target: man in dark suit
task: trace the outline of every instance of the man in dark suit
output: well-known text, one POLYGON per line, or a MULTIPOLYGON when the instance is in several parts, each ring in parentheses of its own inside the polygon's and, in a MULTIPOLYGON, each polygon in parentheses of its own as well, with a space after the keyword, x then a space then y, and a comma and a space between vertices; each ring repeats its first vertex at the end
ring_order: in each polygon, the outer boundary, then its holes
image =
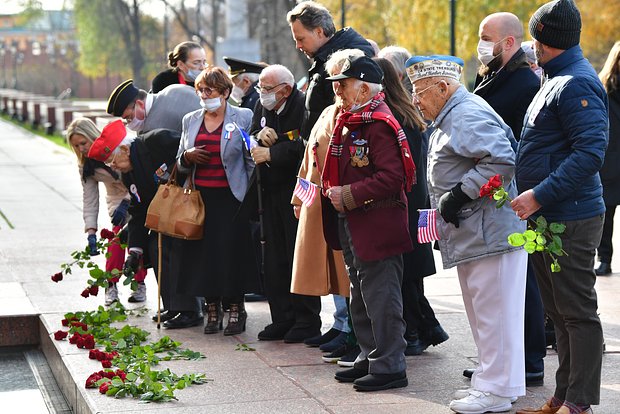
POLYGON ((252 156, 260 171, 265 233, 265 262, 264 277, 265 291, 270 307, 272 323, 257 335, 260 340, 283 340, 288 343, 297 343, 320 334, 321 321, 319 315, 321 307, 320 297, 293 294, 290 291, 297 224, 290 201, 296 181, 300 161, 303 157, 304 147, 299 135, 305 109, 304 94, 296 88, 293 74, 283 65, 271 65, 261 72, 259 80, 260 99, 255 108, 251 131, 258 139, 259 146, 252 149, 252 156))
MULTIPOLYGON (((128 243, 129 255, 125 263, 125 270, 135 272, 142 263, 148 264, 149 259, 157 273, 157 235, 144 226, 148 207, 156 193, 159 179, 165 179, 167 170, 175 164, 181 134, 173 130, 157 129, 137 137, 128 137, 124 124, 120 119, 105 126, 100 136, 93 142, 88 157, 102 162, 121 173, 121 178, 131 195, 129 210, 128 233, 128 243)), ((179 273, 175 269, 174 240, 163 236, 162 257, 162 278, 161 295, 163 304, 167 311, 162 314, 165 328, 183 328, 202 324, 203 319, 198 298, 176 294, 176 281, 179 273)))

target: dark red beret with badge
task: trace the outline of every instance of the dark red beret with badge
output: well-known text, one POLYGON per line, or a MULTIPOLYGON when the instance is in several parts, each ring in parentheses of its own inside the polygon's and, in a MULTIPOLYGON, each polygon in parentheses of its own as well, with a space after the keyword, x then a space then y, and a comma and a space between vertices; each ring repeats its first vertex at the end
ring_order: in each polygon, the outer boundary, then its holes
POLYGON ((88 153, 88 158, 104 162, 106 161, 127 135, 125 125, 122 120, 117 120, 110 123, 104 127, 100 135, 93 143, 88 153))

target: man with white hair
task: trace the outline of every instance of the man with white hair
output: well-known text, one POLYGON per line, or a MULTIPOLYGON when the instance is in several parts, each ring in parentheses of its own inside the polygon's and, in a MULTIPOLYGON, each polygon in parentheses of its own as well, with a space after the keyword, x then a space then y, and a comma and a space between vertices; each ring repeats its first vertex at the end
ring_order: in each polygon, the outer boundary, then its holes
POLYGON ((352 382, 357 391, 374 391, 408 386, 404 352, 406 345, 404 338, 405 325, 402 315, 402 299, 403 253, 412 249, 408 226, 407 200, 404 188, 410 189, 415 177, 415 168, 404 132, 385 103, 382 88, 383 73, 377 63, 365 55, 346 59, 337 74, 330 76, 337 99, 342 109, 337 118, 322 172, 323 195, 330 199, 323 204, 324 233, 330 247, 343 251, 351 284, 350 308, 353 325, 361 351, 352 368, 336 372, 335 378, 342 382, 352 382))
POLYGON ((320 334, 321 322, 319 314, 321 308, 320 297, 316 296, 298 295, 290 292, 297 221, 289 203, 295 185, 297 172, 305 150, 299 134, 305 111, 305 95, 296 88, 293 74, 283 65, 270 65, 262 71, 256 88, 259 92, 259 101, 256 105, 251 130, 258 140, 258 145, 251 150, 252 156, 257 165, 261 178, 262 195, 265 238, 265 258, 264 279, 265 291, 270 308, 272 323, 265 327, 258 335, 259 340, 283 340, 287 343, 297 343, 320 334))
POLYGON ((497 209, 494 201, 480 195, 480 188, 497 174, 503 177, 504 186, 511 197, 516 197, 516 186, 513 179, 515 168, 514 138, 510 128, 482 98, 467 91, 460 82, 463 60, 452 56, 414 56, 407 61, 407 71, 413 85, 413 100, 427 120, 432 121, 435 128, 430 138, 428 153, 428 183, 431 206, 439 211, 436 225, 444 269, 456 266, 465 308, 478 353, 479 364, 473 375, 471 389, 458 391, 449 407, 457 413, 476 413, 508 411, 515 396, 525 395, 524 360, 524 309, 527 254, 521 247, 513 247, 507 243, 507 234, 525 231, 525 226, 507 205, 497 209))
POLYGON ((411 83, 407 75, 405 65, 407 60, 411 57, 411 53, 406 48, 394 45, 390 45, 385 47, 379 51, 378 56, 380 58, 384 58, 390 61, 393 65, 405 89, 409 93, 411 93, 411 83))

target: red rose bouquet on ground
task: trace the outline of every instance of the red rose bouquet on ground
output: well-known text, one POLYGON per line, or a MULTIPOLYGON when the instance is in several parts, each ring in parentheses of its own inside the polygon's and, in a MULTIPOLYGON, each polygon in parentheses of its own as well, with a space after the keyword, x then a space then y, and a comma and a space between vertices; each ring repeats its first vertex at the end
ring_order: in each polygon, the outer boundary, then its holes
MULTIPOLYGON (((523 246, 527 253, 530 254, 537 252, 548 254, 552 258, 551 269, 552 272, 560 272, 561 268, 556 257, 562 256, 567 254, 562 247, 562 241, 559 235, 563 233, 565 229, 565 225, 560 223, 548 223, 546 219, 541 215, 535 220, 528 218, 528 229, 522 233, 513 233, 508 236, 508 243, 513 246, 523 246)), ((480 197, 488 197, 496 202, 496 207, 501 208, 508 201, 512 201, 503 186, 503 179, 499 174, 494 176, 480 188, 480 197)))

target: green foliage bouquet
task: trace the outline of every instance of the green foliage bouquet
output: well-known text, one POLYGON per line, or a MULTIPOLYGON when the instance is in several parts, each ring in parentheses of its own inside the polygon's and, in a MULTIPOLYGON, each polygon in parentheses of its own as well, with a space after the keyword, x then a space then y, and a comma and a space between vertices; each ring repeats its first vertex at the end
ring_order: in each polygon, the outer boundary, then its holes
MULTIPOLYGON (((551 272, 560 272, 561 268, 557 258, 567 254, 562 247, 562 241, 559 235, 565 231, 565 225, 560 223, 548 223, 546 219, 541 215, 535 220, 528 218, 528 229, 522 233, 513 233, 508 236, 508 243, 513 246, 522 246, 528 254, 539 252, 549 255, 552 260, 551 267, 551 272)), ((488 197, 496 202, 496 207, 500 208, 508 201, 512 201, 507 192, 503 186, 503 179, 499 174, 494 176, 480 188, 480 197, 488 197)))

